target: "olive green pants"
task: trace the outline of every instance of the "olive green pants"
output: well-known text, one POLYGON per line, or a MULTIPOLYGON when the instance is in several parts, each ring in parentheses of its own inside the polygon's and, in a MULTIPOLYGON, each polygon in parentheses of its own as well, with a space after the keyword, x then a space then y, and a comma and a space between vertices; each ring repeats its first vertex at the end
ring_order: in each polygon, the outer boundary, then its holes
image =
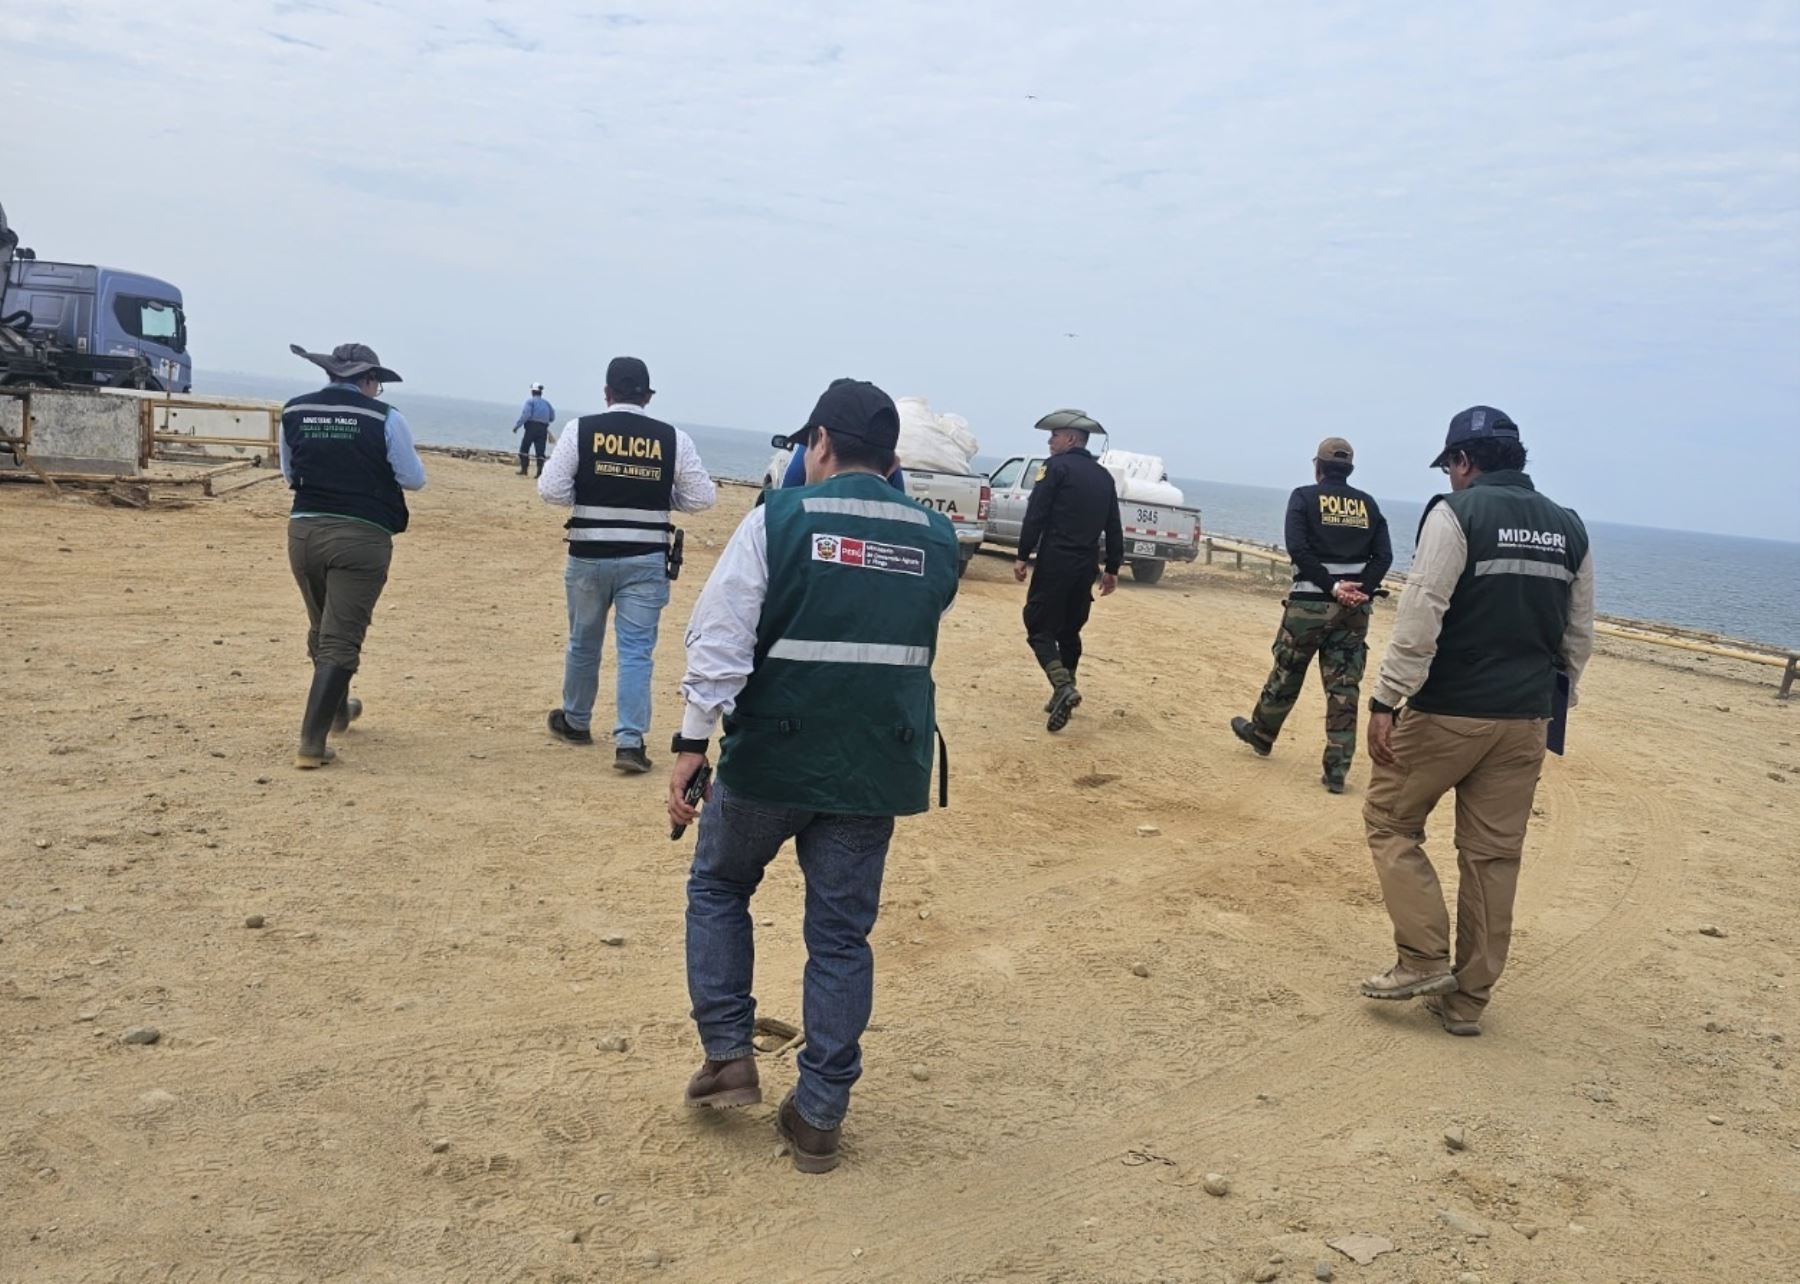
POLYGON ((288 530, 288 552, 291 570, 302 594, 309 619, 307 646, 309 658, 353 671, 359 667, 361 646, 388 575, 392 553, 392 534, 377 526, 353 519, 333 517, 290 518, 288 530))

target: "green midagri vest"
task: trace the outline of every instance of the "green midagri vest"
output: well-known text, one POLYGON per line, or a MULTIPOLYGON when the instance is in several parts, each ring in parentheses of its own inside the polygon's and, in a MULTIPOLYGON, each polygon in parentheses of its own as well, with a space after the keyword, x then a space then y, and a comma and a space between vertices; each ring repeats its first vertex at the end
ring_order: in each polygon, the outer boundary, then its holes
POLYGON ((1525 472, 1509 470, 1480 474, 1468 489, 1432 500, 1450 508, 1468 540, 1468 560, 1451 598, 1427 681, 1407 704, 1425 713, 1476 718, 1521 719, 1551 717, 1564 633, 1569 622, 1571 586, 1590 544, 1579 516, 1538 493, 1525 472))
POLYGON ((817 485, 765 492, 769 588, 758 625, 755 668, 725 722, 718 776, 735 794, 767 803, 836 814, 909 815, 928 810, 936 723, 932 666, 941 616, 956 595, 958 548, 949 519, 898 494, 880 477, 858 473, 840 475, 817 485))

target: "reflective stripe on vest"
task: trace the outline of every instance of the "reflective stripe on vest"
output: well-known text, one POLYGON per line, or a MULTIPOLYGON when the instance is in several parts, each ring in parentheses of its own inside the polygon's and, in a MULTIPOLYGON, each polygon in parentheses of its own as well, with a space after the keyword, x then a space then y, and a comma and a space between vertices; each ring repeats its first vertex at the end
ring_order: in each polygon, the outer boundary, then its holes
POLYGON ((577 519, 603 521, 618 521, 636 523, 668 523, 671 513, 667 510, 656 510, 576 504, 572 506, 572 517, 577 519))
POLYGON ((930 647, 876 643, 812 640, 781 638, 774 642, 767 653, 768 658, 807 662, 869 664, 899 667, 930 667, 932 656, 930 647))
POLYGON ((380 421, 385 426, 388 412, 384 410, 378 411, 370 408, 348 405, 317 403, 297 403, 284 406, 284 413, 292 412, 360 415, 380 421))
POLYGON ((570 527, 565 534, 569 542, 596 541, 618 543, 638 543, 666 545, 671 541, 671 532, 667 529, 652 529, 632 527, 570 527))
POLYGON ((1575 573, 1562 564, 1528 559, 1510 558, 1481 560, 1472 567, 1473 576, 1516 575, 1546 578, 1572 583, 1575 573))
POLYGON ((886 501, 841 497, 809 496, 803 500, 803 508, 806 512, 889 520, 928 526, 931 520, 925 510, 915 505, 886 501))

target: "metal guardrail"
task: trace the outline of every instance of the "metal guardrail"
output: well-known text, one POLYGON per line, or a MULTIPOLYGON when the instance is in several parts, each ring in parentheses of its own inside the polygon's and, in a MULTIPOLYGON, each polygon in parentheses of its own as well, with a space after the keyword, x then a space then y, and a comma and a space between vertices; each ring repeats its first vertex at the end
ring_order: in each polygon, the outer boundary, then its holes
MULTIPOLYGON (((1760 644, 1674 626, 1603 616, 1596 620, 1596 632, 1604 636, 1783 670, 1777 698, 1789 699, 1800 676, 1800 654, 1760 644)), ((1291 563, 1284 549, 1209 535, 1201 536, 1207 565, 1213 564, 1215 551, 1232 555, 1237 569, 1245 569, 1246 558, 1266 563, 1271 578, 1277 578, 1291 563)), ((1398 595, 1405 587, 1404 578, 1386 577, 1383 585, 1398 595)))

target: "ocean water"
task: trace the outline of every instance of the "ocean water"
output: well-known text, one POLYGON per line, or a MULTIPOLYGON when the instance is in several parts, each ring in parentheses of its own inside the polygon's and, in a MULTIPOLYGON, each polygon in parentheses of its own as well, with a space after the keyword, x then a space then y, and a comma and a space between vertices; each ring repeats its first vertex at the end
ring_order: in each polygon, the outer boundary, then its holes
MULTIPOLYGON (((1597 572, 1597 606, 1602 613, 1675 624, 1800 651, 1800 544, 1589 521, 1597 572)), ((393 395, 422 443, 515 449, 519 438, 510 432, 518 406, 421 395, 397 388, 393 395)), ((1189 505, 1200 508, 1205 531, 1265 543, 1282 543, 1287 490, 1174 477, 1189 505)), ((715 477, 759 480, 771 456, 768 433, 682 423, 715 477)), ((196 392, 282 400, 318 386, 304 377, 287 380, 245 375, 203 373, 196 377, 196 392)), ((1390 523, 1398 569, 1409 565, 1427 491, 1415 498, 1379 499, 1390 523)), ((978 456, 976 467, 989 470, 1002 460, 978 456)))

